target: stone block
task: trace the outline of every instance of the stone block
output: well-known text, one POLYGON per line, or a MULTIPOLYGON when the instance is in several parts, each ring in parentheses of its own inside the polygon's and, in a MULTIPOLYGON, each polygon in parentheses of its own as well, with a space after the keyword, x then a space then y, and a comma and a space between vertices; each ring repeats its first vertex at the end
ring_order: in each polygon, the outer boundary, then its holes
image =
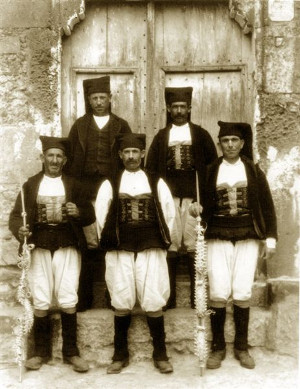
POLYGON ((281 353, 298 356, 299 348, 299 281, 290 279, 282 279, 277 279, 269 280, 272 286, 273 302, 271 307, 272 317, 272 321, 269 322, 266 342, 268 348, 275 350, 281 353))
POLYGON ((1 10, 0 17, 0 28, 20 28, 47 27, 50 21, 51 1, 29 0, 16 0, 12 1, 0 0, 0 6, 1 10))
POLYGON ((15 36, 7 36, 5 37, 1 37, 0 40, 0 54, 14 54, 19 52, 20 50, 20 44, 19 37, 15 36))

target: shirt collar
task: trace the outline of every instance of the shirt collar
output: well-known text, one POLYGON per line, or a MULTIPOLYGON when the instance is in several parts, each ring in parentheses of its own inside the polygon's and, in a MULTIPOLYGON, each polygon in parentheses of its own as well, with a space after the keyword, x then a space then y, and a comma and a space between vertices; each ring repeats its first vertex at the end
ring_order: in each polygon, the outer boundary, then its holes
POLYGON ((230 163, 223 158, 222 163, 227 166, 238 166, 242 164, 242 162, 240 158, 234 163, 232 163, 234 164, 230 163))

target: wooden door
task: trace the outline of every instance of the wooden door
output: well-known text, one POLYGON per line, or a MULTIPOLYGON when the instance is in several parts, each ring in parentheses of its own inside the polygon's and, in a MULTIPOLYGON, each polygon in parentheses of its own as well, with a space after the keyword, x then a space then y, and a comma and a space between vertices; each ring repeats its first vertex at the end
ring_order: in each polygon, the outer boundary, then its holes
POLYGON ((165 125, 166 113, 164 98, 164 87, 169 86, 193 86, 192 113, 192 121, 205 127, 216 141, 218 130, 217 120, 252 122, 254 109, 252 76, 254 63, 251 50, 251 37, 244 35, 238 25, 230 18, 227 2, 208 4, 202 0, 181 3, 169 1, 122 1, 118 3, 98 0, 86 2, 86 18, 74 28, 71 36, 63 38, 62 65, 62 120, 63 134, 67 135, 74 120, 84 113, 82 79, 109 74, 111 78, 112 97, 112 111, 128 121, 133 131, 146 133, 148 146, 156 132, 165 125))

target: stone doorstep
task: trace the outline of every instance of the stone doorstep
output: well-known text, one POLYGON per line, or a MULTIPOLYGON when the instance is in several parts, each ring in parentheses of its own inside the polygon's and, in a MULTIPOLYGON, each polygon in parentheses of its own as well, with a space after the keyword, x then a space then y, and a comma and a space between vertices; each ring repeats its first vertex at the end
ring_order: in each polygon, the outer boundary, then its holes
MULTIPOLYGON (((251 306, 267 307, 268 304, 269 290, 267 283, 265 282, 256 281, 253 285, 251 298, 250 303, 251 306)), ((180 308, 186 307, 186 308, 190 307, 190 283, 186 276, 178 276, 177 279, 176 289, 177 299, 177 307, 180 308)), ((94 282, 93 286, 94 292, 94 299, 93 308, 97 309, 102 308, 106 308, 107 306, 105 299, 105 282, 94 282)))
MULTIPOLYGON (((94 309, 78 314, 78 346, 82 356, 95 365, 106 365, 110 363, 113 352, 113 337, 114 333, 113 322, 113 311, 106 309, 94 309)), ((189 308, 178 308, 169 310, 165 314, 165 325, 167 349, 169 353, 189 354, 194 353, 194 332, 197 324, 196 311, 189 308)), ((130 327, 128 340, 131 359, 136 361, 150 359, 152 355, 152 347, 146 318, 138 307, 133 312, 132 322, 130 327)), ((4 310, 0 318, 1 331, 0 338, 1 346, 0 363, 13 363, 15 359, 15 338, 13 331, 17 324, 17 318, 21 316, 22 307, 4 310)), ((253 307, 250 314, 249 345, 254 346, 264 347, 266 343, 266 335, 271 315, 270 311, 257 307, 253 307)), ((60 318, 59 313, 52 313, 53 339, 53 357, 61 360, 61 350, 62 344, 60 318)), ((233 343, 234 327, 231 310, 229 307, 225 326, 226 342, 233 343)), ((207 341, 211 340, 209 318, 206 322, 207 334, 207 341)), ((30 335, 28 341, 28 355, 32 355, 32 340, 30 335)))

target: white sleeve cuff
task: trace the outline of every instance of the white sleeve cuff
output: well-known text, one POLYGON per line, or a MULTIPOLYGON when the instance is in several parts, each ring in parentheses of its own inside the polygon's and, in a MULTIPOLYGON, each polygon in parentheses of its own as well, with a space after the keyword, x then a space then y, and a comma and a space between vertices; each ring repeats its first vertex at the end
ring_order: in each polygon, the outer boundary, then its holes
POLYGON ((267 248, 271 249, 275 249, 276 247, 276 239, 274 238, 267 238, 266 240, 266 244, 267 248))

